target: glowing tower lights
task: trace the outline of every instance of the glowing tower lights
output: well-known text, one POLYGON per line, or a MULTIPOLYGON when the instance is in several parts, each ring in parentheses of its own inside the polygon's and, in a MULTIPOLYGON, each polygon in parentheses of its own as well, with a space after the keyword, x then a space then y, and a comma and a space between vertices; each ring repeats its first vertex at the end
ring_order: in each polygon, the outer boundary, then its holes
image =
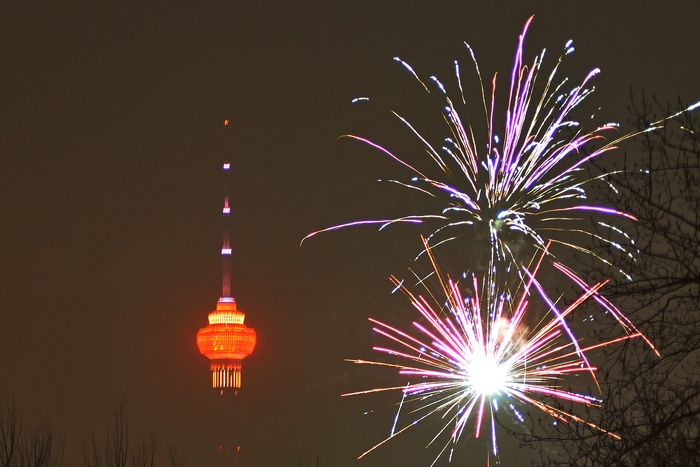
MULTIPOLYGON (((200 329, 197 334, 197 344, 201 353, 211 361, 212 381, 213 388, 219 389, 223 395, 224 389, 236 389, 241 387, 242 360, 252 353, 256 344, 256 331, 244 325, 245 313, 237 309, 235 298, 231 296, 230 285, 230 259, 232 252, 230 244, 228 222, 230 215, 230 210, 228 192, 228 177, 230 169, 230 163, 223 164, 223 169, 226 175, 226 191, 223 209, 223 215, 225 223, 223 244, 221 250, 223 270, 222 295, 218 301, 215 310, 208 314, 208 326, 200 329)), ((229 125, 227 120, 224 125, 229 125)))

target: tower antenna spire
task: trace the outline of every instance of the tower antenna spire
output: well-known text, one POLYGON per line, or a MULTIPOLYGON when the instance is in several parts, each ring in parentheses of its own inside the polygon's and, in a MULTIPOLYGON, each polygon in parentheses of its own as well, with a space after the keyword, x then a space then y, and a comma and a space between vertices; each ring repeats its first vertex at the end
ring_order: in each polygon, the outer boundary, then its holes
POLYGON ((229 202, 229 183, 230 173, 229 130, 229 120, 225 119, 223 124, 226 128, 224 154, 226 159, 223 165, 223 170, 225 175, 224 182, 224 203, 222 211, 223 219, 223 242, 221 251, 222 259, 222 295, 219 301, 226 302, 236 302, 231 295, 231 261, 232 249, 230 243, 230 216, 231 210, 229 202))

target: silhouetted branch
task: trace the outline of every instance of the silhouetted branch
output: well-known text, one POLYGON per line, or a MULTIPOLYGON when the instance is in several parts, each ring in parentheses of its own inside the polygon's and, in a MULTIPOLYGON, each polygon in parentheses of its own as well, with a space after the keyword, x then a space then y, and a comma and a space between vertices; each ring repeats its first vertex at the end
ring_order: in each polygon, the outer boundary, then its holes
MULTIPOLYGON (((609 238, 613 243, 601 242, 595 247, 602 256, 616 258, 614 267, 606 268, 588 261, 590 282, 612 277, 612 283, 602 291, 611 301, 621 308, 652 341, 662 354, 658 358, 641 339, 627 340, 624 345, 601 348, 603 363, 599 369, 603 400, 601 407, 590 407, 582 416, 622 438, 618 440, 604 432, 579 424, 540 422, 544 435, 520 435, 521 441, 540 447, 541 458, 540 465, 593 467, 600 466, 638 467, 643 466, 686 467, 700 465, 700 127, 697 116, 685 113, 667 122, 659 131, 643 133, 636 139, 642 148, 639 157, 626 159, 623 167, 597 167, 607 172, 617 171, 597 194, 609 204, 636 217, 640 221, 624 226, 628 238, 609 238), (620 260, 622 248, 630 253, 627 263, 620 260), (631 275, 632 281, 619 276, 618 267, 631 275)), ((643 98, 632 105, 633 123, 641 130, 660 118, 659 114, 674 114, 673 107, 651 104, 643 98)), ((601 334, 616 332, 611 319, 610 326, 602 329, 601 334)), ((609 230, 601 228, 599 234, 606 235, 609 230)))

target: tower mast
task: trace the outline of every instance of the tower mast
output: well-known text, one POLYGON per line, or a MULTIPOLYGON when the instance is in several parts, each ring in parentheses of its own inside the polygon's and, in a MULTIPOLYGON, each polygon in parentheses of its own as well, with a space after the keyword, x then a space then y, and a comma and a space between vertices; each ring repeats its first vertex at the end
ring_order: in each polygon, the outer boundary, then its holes
POLYGON ((223 169, 225 173, 225 186, 224 205, 222 210, 224 221, 223 243, 221 251, 222 259, 222 295, 219 301, 228 302, 235 301, 231 295, 230 280, 232 249, 230 243, 230 214, 229 195, 228 190, 229 184, 230 162, 223 163, 223 169))

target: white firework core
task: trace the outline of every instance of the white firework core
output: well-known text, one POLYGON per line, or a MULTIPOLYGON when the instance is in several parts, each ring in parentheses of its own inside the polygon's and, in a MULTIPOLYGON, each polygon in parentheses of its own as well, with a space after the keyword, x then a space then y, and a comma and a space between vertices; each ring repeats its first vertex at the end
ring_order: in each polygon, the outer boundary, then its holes
POLYGON ((505 388, 507 381, 507 370, 506 365, 499 363, 494 356, 488 355, 475 355, 475 359, 472 361, 467 369, 467 375, 466 384, 478 395, 484 396, 493 395, 501 391, 505 388))

